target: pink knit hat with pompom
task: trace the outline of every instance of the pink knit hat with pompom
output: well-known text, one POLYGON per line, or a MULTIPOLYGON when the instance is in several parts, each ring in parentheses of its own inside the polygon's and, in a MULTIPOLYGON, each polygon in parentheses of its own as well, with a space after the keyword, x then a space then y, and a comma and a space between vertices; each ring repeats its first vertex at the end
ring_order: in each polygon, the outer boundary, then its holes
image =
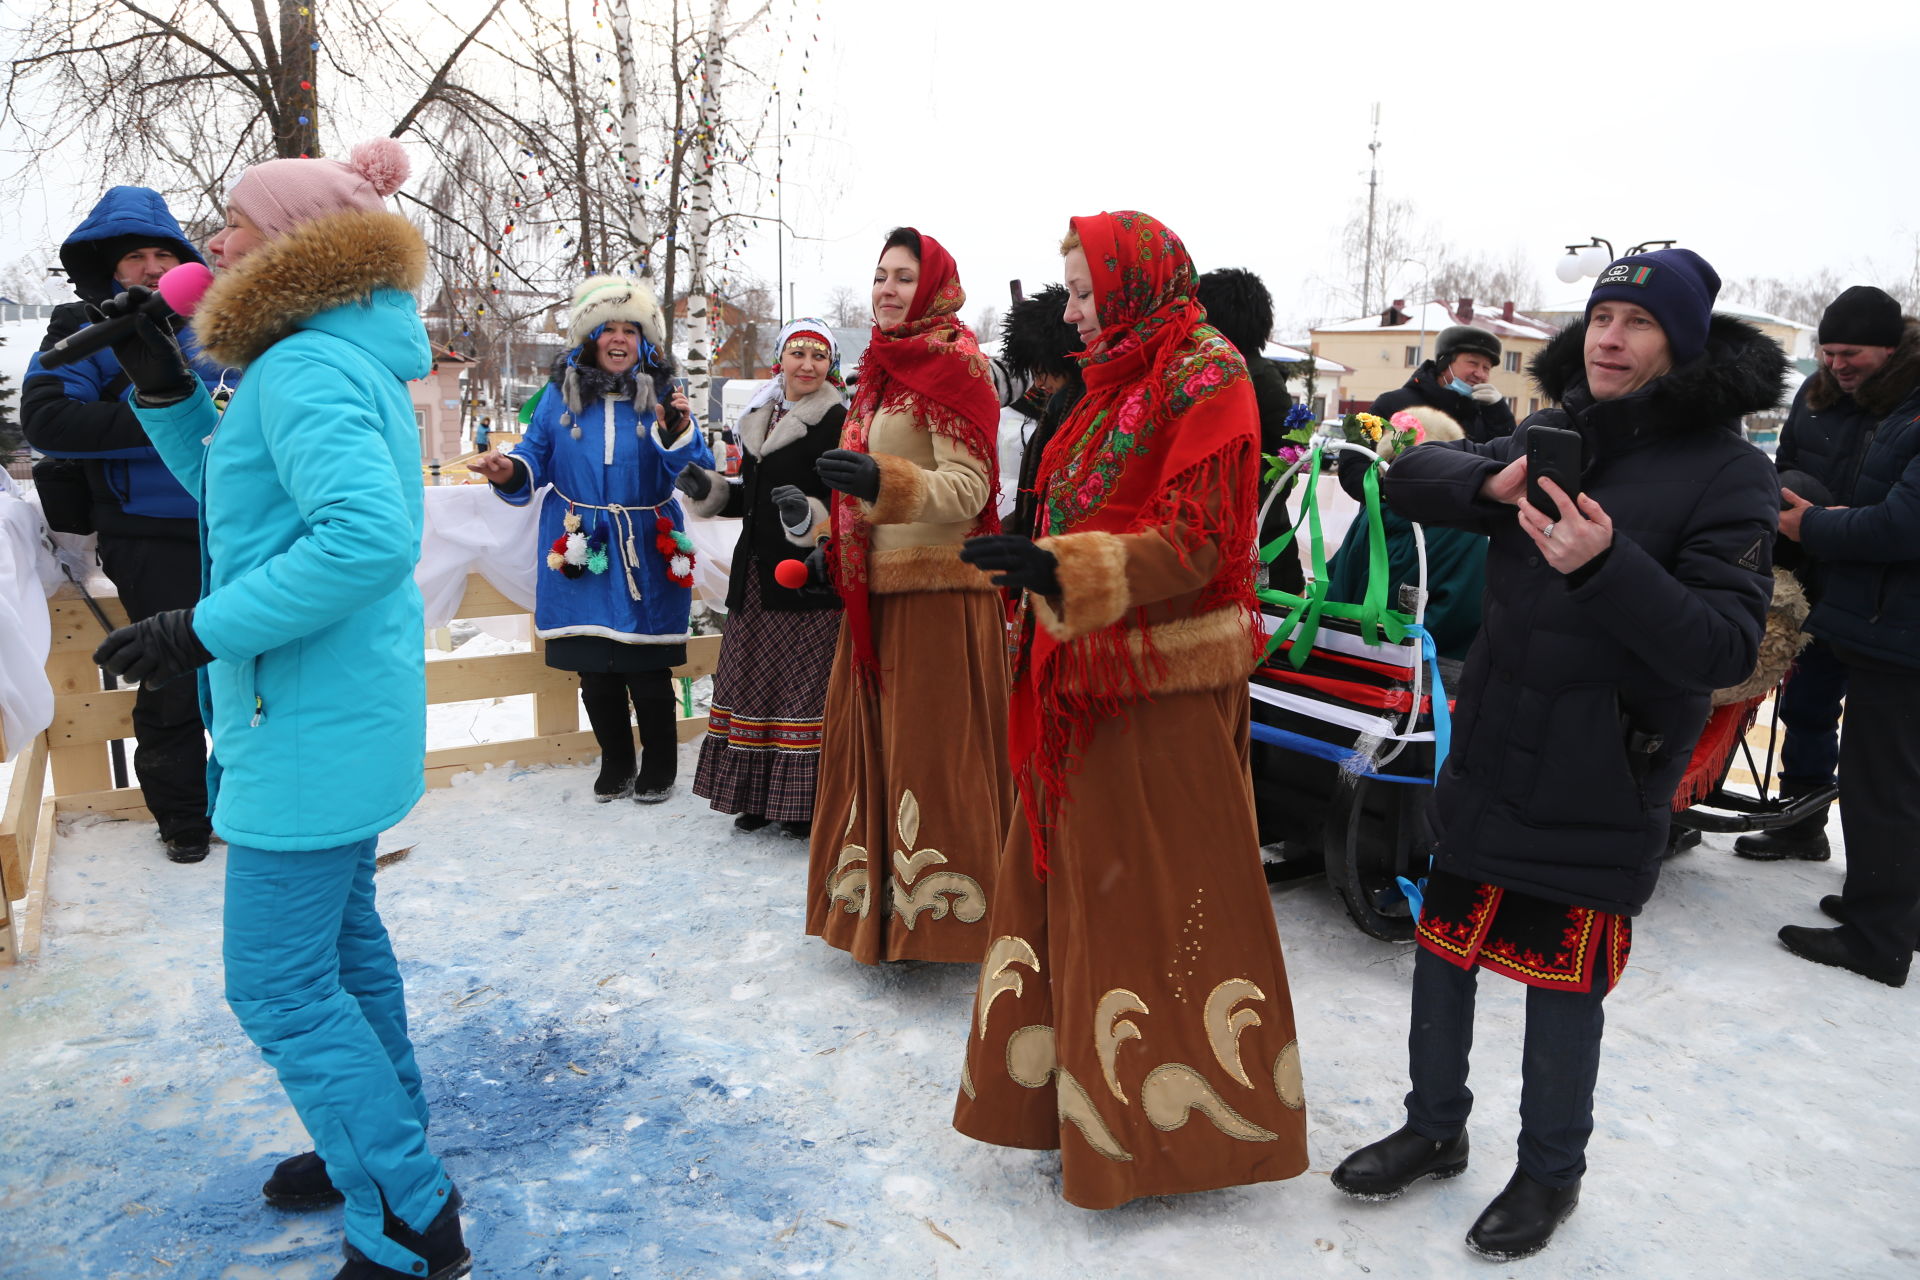
POLYGON ((410 174, 410 164, 401 145, 390 138, 379 138, 356 145, 347 164, 328 159, 277 159, 249 167, 233 187, 229 199, 231 206, 249 219, 268 239, 276 238, 315 218, 349 210, 382 211, 385 198, 397 191, 410 174))

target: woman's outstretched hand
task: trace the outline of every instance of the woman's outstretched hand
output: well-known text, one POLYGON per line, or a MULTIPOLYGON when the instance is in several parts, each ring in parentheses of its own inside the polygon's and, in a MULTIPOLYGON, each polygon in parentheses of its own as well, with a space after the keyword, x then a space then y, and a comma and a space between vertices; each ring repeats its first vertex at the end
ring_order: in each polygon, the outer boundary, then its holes
POLYGON ((991 579, 994 585, 1050 597, 1059 595, 1058 559, 1053 553, 1036 545, 1030 538, 1014 535, 988 535, 969 539, 959 550, 960 559, 976 568, 994 575, 991 579))
POLYGON ((468 468, 496 487, 509 487, 513 485, 516 468, 513 459, 506 454, 498 451, 490 451, 481 455, 468 464, 468 468))

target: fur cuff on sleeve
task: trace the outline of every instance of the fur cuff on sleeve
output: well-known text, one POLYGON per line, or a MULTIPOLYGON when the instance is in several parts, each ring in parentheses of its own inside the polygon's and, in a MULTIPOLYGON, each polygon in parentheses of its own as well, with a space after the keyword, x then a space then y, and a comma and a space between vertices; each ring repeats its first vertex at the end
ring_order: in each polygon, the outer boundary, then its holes
POLYGON ((704 517, 714 517, 719 515, 727 505, 731 488, 725 476, 719 472, 702 468, 710 486, 705 497, 697 500, 689 498, 684 499, 684 505, 694 514, 704 517))
POLYGON ((868 521, 876 525, 913 523, 918 520, 925 505, 928 487, 922 469, 910 460, 889 454, 872 454, 880 473, 880 490, 877 500, 868 506, 868 521))
POLYGON ((807 500, 810 514, 807 526, 797 533, 791 528, 782 526, 788 541, 799 547, 811 550, 816 545, 819 538, 831 535, 830 514, 826 505, 816 498, 808 496, 807 500))
POLYGON ((1118 536, 1101 532, 1088 532, 1041 539, 1036 544, 1056 555, 1060 596, 1033 599, 1039 621, 1058 640, 1069 640, 1088 635, 1123 618, 1129 606, 1126 547, 1118 536))

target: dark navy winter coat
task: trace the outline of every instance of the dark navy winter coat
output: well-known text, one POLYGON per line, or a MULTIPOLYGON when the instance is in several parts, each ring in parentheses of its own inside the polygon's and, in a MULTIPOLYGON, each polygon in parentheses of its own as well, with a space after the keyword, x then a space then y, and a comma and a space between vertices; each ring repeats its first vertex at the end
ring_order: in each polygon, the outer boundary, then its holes
POLYGON ((1743 681, 1754 669, 1772 587, 1771 548, 1777 519, 1778 487, 1771 461, 1740 437, 1739 417, 1777 404, 1786 363, 1779 346, 1749 325, 1716 315, 1704 357, 1626 397, 1595 403, 1585 388, 1581 323, 1556 336, 1532 363, 1533 378, 1560 407, 1529 418, 1577 428, 1587 444, 1582 486, 1610 515, 1615 541, 1594 567, 1565 576, 1544 561, 1511 508, 1479 498, 1481 483, 1524 450, 1524 429, 1498 441, 1429 444, 1404 453, 1387 472, 1383 490, 1393 509, 1407 518, 1489 534, 1484 621, 1459 686, 1451 752, 1437 785, 1438 869, 1554 901, 1635 914, 1652 894, 1667 836, 1671 800, 1708 713, 1711 691, 1743 681))
MULTIPOLYGON (((1836 507, 1810 509, 1801 520, 1801 545, 1817 566, 1822 589, 1806 628, 1841 652, 1908 669, 1920 669, 1920 322, 1909 321, 1906 337, 1885 366, 1860 387, 1860 395, 1839 401, 1832 409, 1848 404, 1861 422, 1854 465, 1842 469, 1844 489, 1827 477, 1836 507)), ((1807 441, 1802 441, 1799 466, 1808 471, 1807 441)))
MULTIPOLYGON (((105 349, 56 370, 44 367, 40 352, 32 357, 22 383, 20 407, 23 432, 29 444, 43 455, 86 460, 95 527, 106 535, 196 537, 197 503, 161 460, 128 403, 132 389, 111 351, 105 349)), ((181 261, 203 262, 158 193, 144 187, 118 186, 110 189, 61 246, 61 259, 82 301, 95 305, 120 292, 112 273, 130 237, 169 247, 181 261)), ((46 345, 78 327, 69 314, 57 315, 46 345)), ((218 385, 222 371, 202 358, 195 367, 210 388, 218 385)), ((191 351, 193 339, 189 330, 182 338, 191 351)), ((236 372, 228 377, 229 387, 238 385, 236 372)))

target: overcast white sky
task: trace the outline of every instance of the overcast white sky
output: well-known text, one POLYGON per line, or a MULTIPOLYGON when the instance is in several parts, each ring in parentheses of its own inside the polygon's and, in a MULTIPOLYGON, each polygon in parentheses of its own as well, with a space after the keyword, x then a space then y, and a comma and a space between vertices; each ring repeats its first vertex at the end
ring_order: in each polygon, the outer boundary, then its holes
MULTIPOLYGON (((1058 277, 1057 243, 1069 215, 1127 206, 1152 212, 1180 232, 1201 266, 1250 266, 1268 279, 1284 322, 1323 315, 1341 227, 1365 187, 1370 103, 1382 103, 1381 195, 1412 200, 1420 216, 1460 249, 1503 257, 1518 248, 1537 263, 1547 297, 1569 293, 1550 273, 1565 244, 1597 233, 1621 248, 1639 239, 1674 238, 1705 255, 1725 276, 1800 275, 1830 266, 1860 280, 1895 281, 1912 273, 1920 227, 1920 175, 1911 144, 1920 120, 1920 4, 1865 0, 1854 3, 1585 3, 1221 2, 1068 4, 1047 0, 922 4, 885 0, 776 0, 776 9, 824 15, 786 165, 789 222, 813 239, 787 243, 787 275, 803 312, 819 311, 835 284, 863 291, 884 230, 906 222, 935 235, 955 253, 970 294, 967 317, 1005 301, 1012 276, 1035 286, 1058 277)), ((94 196, 76 164, 77 190, 21 191, 0 210, 5 259, 56 242, 94 196)), ((771 238, 748 253, 751 269, 774 281, 771 238)), ((1422 273, 1409 265, 1393 293, 1416 294, 1422 273)))

